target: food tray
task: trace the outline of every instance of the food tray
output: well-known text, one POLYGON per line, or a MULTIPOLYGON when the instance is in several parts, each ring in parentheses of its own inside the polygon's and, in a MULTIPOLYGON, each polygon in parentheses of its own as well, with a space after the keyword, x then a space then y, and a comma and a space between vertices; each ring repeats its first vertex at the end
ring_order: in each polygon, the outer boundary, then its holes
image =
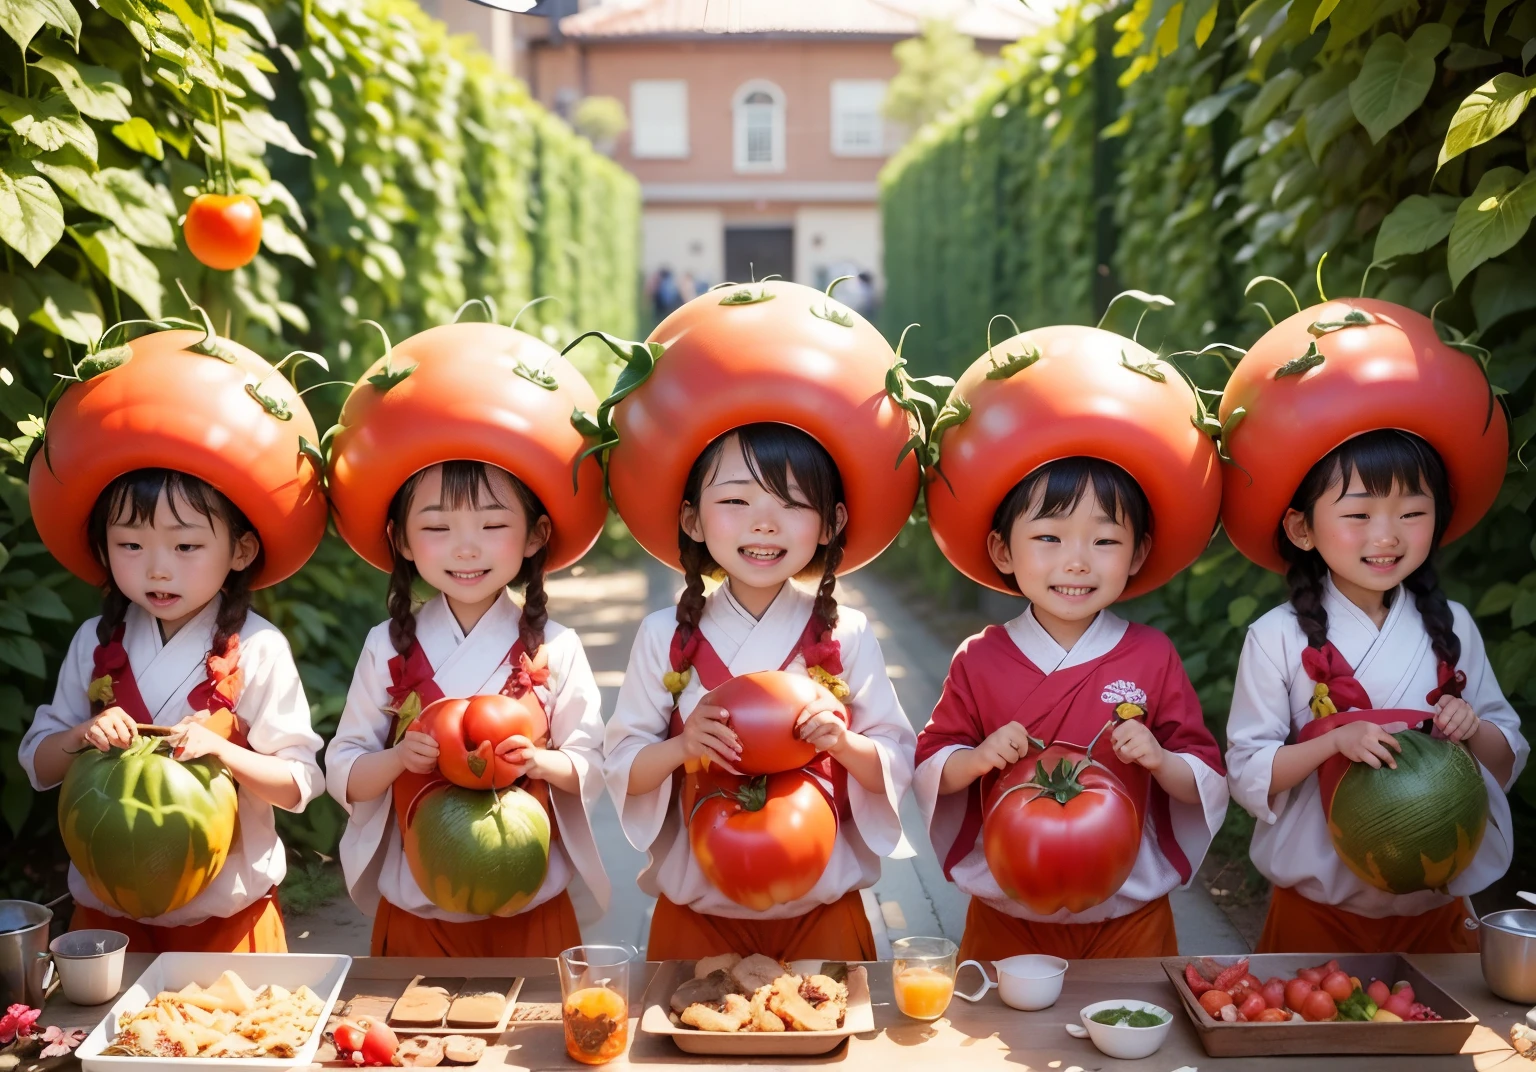
POLYGON ((149 1072, 156 1069, 176 1069, 188 1072, 216 1072, 233 1069, 288 1069, 312 1063, 351 963, 350 956, 325 954, 161 953, 126 991, 122 994, 75 1052, 85 1072, 120 1072, 127 1069, 149 1072), (226 970, 235 971, 254 992, 271 983, 292 990, 308 985, 324 1002, 309 1041, 293 1058, 159 1058, 101 1055, 116 1036, 119 1015, 141 1011, 160 992, 180 989, 191 983, 209 986, 226 970))
MULTIPOLYGON (((1193 957, 1162 958, 1161 963, 1181 1000, 1206 1052, 1212 1057, 1317 1054, 1459 1054, 1479 1020, 1421 972, 1409 957, 1398 954, 1337 955, 1341 970, 1366 982, 1375 977, 1391 983, 1401 980, 1412 984, 1416 999, 1443 1017, 1441 1021, 1413 1022, 1339 1022, 1228 1023, 1212 1018, 1201 1006, 1184 979, 1184 969, 1193 957)), ((1263 981, 1273 976, 1291 978, 1301 968, 1314 967, 1331 958, 1331 954, 1263 954, 1250 957, 1249 971, 1263 981)), ((1238 962, 1234 955, 1209 958, 1224 966, 1238 962)))
MULTIPOLYGON (((640 1030, 648 1034, 670 1037, 683 1052, 702 1055, 747 1056, 811 1056, 831 1052, 850 1036, 875 1031, 866 968, 849 963, 847 972, 848 1004, 842 1027, 834 1031, 818 1032, 748 1032, 734 1033, 706 1032, 673 1023, 669 1014, 671 997, 678 985, 692 977, 695 961, 674 961, 661 962, 645 993, 640 1030)), ((800 974, 813 974, 820 971, 824 962, 819 960, 791 961, 791 968, 800 974)))
POLYGON ((406 983, 380 986, 381 980, 371 981, 367 988, 381 993, 357 993, 338 1009, 332 1018, 332 1026, 341 1020, 362 1017, 385 1021, 401 1039, 419 1035, 440 1037, 459 1035, 480 1038, 492 1043, 506 1031, 524 981, 522 977, 462 978, 447 979, 417 975, 406 983), (501 1017, 497 1024, 487 1027, 454 1027, 445 1020, 435 1027, 421 1027, 396 1023, 388 1018, 396 1000, 407 990, 423 982, 433 986, 451 982, 459 985, 446 987, 450 992, 450 1007, 453 998, 472 982, 476 991, 500 989, 505 994, 505 1003, 501 1017))

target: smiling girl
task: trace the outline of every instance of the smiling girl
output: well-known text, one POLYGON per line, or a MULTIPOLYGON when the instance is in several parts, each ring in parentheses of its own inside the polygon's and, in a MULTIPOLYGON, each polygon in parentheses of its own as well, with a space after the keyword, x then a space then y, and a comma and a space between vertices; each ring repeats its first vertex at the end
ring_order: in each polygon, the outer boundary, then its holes
MULTIPOLYGON (((1259 952, 1457 952, 1477 949, 1476 931, 1459 898, 1483 889, 1503 874, 1511 859, 1510 817, 1504 793, 1523 768, 1528 752, 1518 717, 1500 691, 1478 630, 1464 606, 1446 599, 1434 561, 1437 546, 1471 527, 1494 501, 1505 467, 1507 428, 1475 359, 1443 345, 1426 317, 1390 303, 1361 299, 1301 311, 1265 335, 1239 364, 1223 398, 1223 414, 1240 405, 1247 413, 1227 443, 1240 476, 1228 475, 1222 519, 1239 550, 1261 565, 1285 572, 1291 599, 1252 623, 1240 659, 1228 727, 1232 795, 1258 820, 1250 850, 1256 867, 1275 885, 1259 952), (1476 762, 1487 796, 1487 829, 1457 831, 1443 861, 1427 857, 1417 881, 1404 884, 1398 872, 1366 878, 1332 843, 1352 820, 1323 797, 1345 763, 1396 770, 1407 734, 1419 728, 1461 745, 1476 762), (1319 360, 1301 376, 1275 372, 1315 337, 1319 360)), ((1456 806, 1448 797, 1430 809, 1448 812, 1456 806)))
MULTIPOLYGON (((285 875, 287 854, 274 829, 273 808, 299 813, 323 787, 308 704, 287 642, 278 630, 251 610, 251 592, 296 572, 318 543, 326 515, 317 472, 299 451, 297 437, 315 429, 292 387, 256 355, 223 339, 231 362, 194 351, 198 333, 180 330, 135 338, 127 361, 65 392, 47 426, 48 446, 31 465, 31 498, 38 529, 50 549, 76 573, 103 586, 102 615, 81 625, 65 657, 54 700, 40 708, 20 747, 20 762, 38 792, 60 784, 83 752, 125 750, 152 726, 167 727, 171 757, 185 762, 211 756, 227 768, 236 786, 238 824, 222 866, 207 867, 200 857, 181 868, 146 869, 130 846, 68 827, 63 833, 76 865, 71 867, 72 929, 107 928, 126 932, 133 951, 284 952, 287 945, 275 890, 285 875), (289 415, 278 419, 245 388, 255 383, 289 415), (123 903, 162 906, 156 915, 130 919, 123 903), (121 428, 123 412, 134 412, 137 424, 127 435, 121 428), (123 472, 127 459, 156 464, 123 472)), ((121 830, 121 808, 152 813, 166 802, 160 794, 137 797, 130 778, 111 784, 126 798, 94 813, 103 829, 121 830)), ((197 817, 200 805, 165 782, 159 790, 197 817)), ((217 855, 214 847, 198 843, 191 852, 217 855)))
POLYGON ((551 956, 582 941, 571 888, 599 913, 609 889, 586 810, 602 789, 600 697, 578 635, 547 619, 545 572, 575 563, 596 539, 605 512, 597 479, 573 495, 570 472, 583 443, 567 421, 572 407, 591 404, 592 392, 576 370, 536 338, 490 323, 439 326, 403 342, 356 386, 345 407, 331 460, 332 496, 340 531, 356 551, 389 573, 388 618, 368 634, 326 762, 328 790, 350 815, 341 843, 341 862, 353 900, 375 919, 371 947, 375 956, 551 956), (434 700, 482 695, 509 697, 548 729, 537 738, 515 733, 493 742, 496 767, 511 771, 508 786, 532 794, 548 814, 550 834, 543 878, 513 899, 495 884, 506 843, 486 842, 432 875, 415 868, 402 833, 440 781, 438 737, 406 730, 434 700), (511 905, 488 914, 468 911, 471 902, 511 905), (521 589, 521 606, 508 589, 521 589))
POLYGON ((650 344, 660 355, 652 375, 613 409, 619 440, 607 462, 616 506, 643 547, 684 572, 685 587, 676 605, 642 621, 605 743, 610 790, 631 843, 649 854, 639 887, 658 897, 646 950, 649 959, 761 954, 776 958, 868 959, 877 953, 860 891, 877 881, 881 859, 902 845, 898 806, 910 778, 913 738, 865 616, 836 602, 836 575, 866 562, 892 539, 909 513, 916 488, 916 460, 897 461, 912 430, 882 386, 896 358, 871 325, 815 291, 785 282, 699 296, 658 326, 650 344), (726 865, 709 852, 698 814, 713 797, 741 801, 740 822, 759 822, 783 850, 808 828, 778 824, 777 809, 801 807, 766 781, 737 776, 743 750, 729 710, 700 701, 734 676, 773 669, 812 677, 816 696, 792 714, 792 732, 818 752, 802 771, 815 782, 806 810, 827 812, 828 855, 779 869, 764 856, 726 865))

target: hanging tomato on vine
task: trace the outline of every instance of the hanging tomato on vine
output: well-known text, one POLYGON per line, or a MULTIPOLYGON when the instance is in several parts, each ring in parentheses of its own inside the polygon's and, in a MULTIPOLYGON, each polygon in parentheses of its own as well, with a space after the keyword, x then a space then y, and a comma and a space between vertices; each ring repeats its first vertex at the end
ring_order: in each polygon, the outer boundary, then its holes
MULTIPOLYGON (((183 232, 189 250, 204 266, 229 272, 250 263, 260 249, 262 234, 262 212, 253 196, 235 193, 225 127, 226 104, 222 66, 218 59, 218 30, 212 0, 203 0, 202 4, 209 29, 210 61, 218 84, 210 87, 220 152, 218 178, 223 192, 202 192, 194 199, 184 218, 183 232)), ((210 185, 216 180, 214 175, 209 176, 210 185)))

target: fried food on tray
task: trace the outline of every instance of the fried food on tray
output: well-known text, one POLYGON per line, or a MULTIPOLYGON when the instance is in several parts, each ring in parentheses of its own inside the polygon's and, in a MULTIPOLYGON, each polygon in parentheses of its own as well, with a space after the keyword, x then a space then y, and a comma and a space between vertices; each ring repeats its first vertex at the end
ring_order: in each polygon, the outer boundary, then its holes
POLYGON ((713 969, 683 982, 669 999, 675 1022, 704 1031, 737 1033, 746 1032, 829 1031, 841 1026, 846 1014, 848 994, 847 985, 821 973, 802 978, 780 962, 758 954, 729 966, 723 958, 707 958, 698 964, 713 969))
POLYGON ((739 964, 743 959, 739 954, 728 953, 716 956, 701 958, 696 962, 694 972, 695 978, 703 978, 719 970, 729 972, 739 964))
POLYGON ((137 1013, 125 1013, 119 1018, 117 1038, 103 1052, 103 1056, 252 1058, 293 1059, 312 1036, 325 1002, 303 985, 295 993, 274 984, 253 992, 235 972, 227 971, 206 988, 191 983, 180 991, 160 993, 137 1013))

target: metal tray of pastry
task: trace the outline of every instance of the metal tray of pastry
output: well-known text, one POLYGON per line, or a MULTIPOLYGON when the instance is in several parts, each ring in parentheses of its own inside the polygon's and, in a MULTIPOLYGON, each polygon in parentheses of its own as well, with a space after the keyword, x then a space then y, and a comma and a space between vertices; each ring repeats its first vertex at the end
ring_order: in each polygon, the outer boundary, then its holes
MULTIPOLYGON (((676 1022, 671 1013, 671 997, 679 985, 694 977, 695 961, 666 961, 661 963, 644 995, 640 1030, 651 1035, 670 1037, 681 1050, 692 1054, 735 1056, 811 1056, 831 1052, 852 1035, 872 1032, 875 1028, 866 970, 858 964, 847 964, 848 999, 842 1026, 830 1031, 734 1032, 703 1031, 676 1022)), ((823 961, 793 961, 789 967, 799 975, 822 974, 823 961)))

